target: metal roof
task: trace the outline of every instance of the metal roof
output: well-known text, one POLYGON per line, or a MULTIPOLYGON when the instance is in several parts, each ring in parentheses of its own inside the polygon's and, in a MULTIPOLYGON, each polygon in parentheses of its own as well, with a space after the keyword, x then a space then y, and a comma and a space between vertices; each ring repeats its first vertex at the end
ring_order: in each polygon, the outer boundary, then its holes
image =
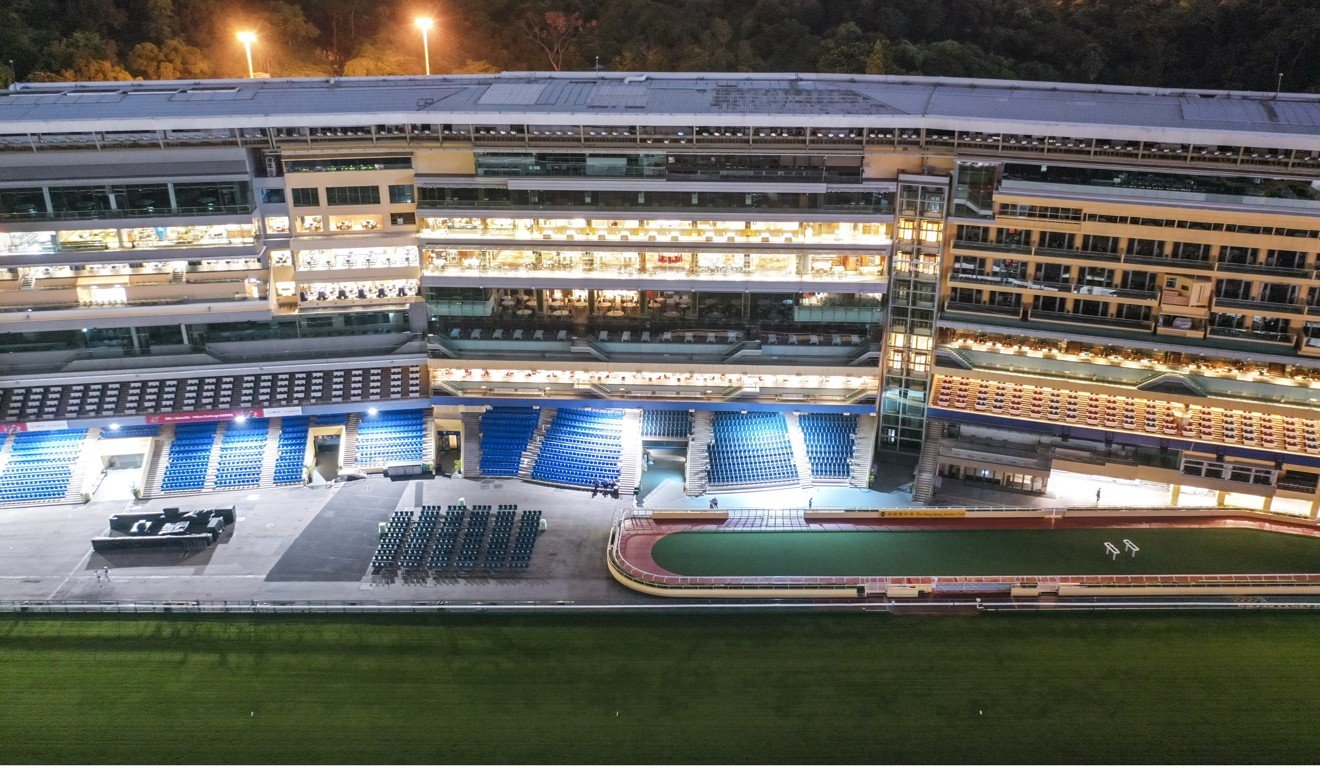
POLYGON ((371 123, 448 123, 825 127, 878 127, 951 129, 1011 133, 1070 133, 1101 138, 1240 143, 1308 149, 1320 146, 1320 95, 1209 91, 966 79, 814 74, 610 73, 513 73, 461 76, 16 84, 0 95, 0 134, 296 126, 344 126, 371 123))

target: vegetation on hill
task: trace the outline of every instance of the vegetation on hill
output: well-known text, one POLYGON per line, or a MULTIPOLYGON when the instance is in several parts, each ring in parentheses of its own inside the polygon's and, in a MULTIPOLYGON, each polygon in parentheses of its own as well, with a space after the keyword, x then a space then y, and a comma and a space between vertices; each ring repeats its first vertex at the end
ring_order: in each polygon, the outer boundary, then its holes
POLYGON ((729 71, 808 71, 1007 78, 1165 86, 1273 90, 1281 72, 1285 91, 1320 90, 1320 4, 1310 0, 665 0, 393 0, 13 0, 0 7, 0 80, 97 80, 242 76, 247 70, 235 33, 242 28, 257 31, 256 68, 275 76, 416 74, 422 71, 422 45, 413 17, 429 14, 437 22, 430 41, 434 72, 566 69, 729 71))

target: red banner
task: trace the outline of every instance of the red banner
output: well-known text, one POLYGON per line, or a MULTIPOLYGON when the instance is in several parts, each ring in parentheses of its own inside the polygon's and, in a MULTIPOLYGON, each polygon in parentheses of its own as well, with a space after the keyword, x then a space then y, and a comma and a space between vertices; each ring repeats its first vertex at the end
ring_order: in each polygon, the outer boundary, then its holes
POLYGON ((263 411, 259 409, 243 410, 205 411, 147 415, 145 419, 148 424, 163 424, 231 420, 241 416, 245 417, 258 418, 263 417, 263 411))

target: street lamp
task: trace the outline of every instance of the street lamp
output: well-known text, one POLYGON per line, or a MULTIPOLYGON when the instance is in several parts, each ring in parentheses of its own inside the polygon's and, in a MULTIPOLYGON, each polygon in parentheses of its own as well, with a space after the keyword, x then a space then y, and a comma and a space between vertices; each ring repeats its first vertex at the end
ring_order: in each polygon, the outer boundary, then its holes
POLYGON ((421 31, 424 49, 425 69, 425 75, 430 76, 431 72, 429 56, 429 32, 434 25, 433 19, 423 17, 415 19, 415 26, 421 31))
POLYGON ((256 40, 256 34, 251 31, 240 31, 237 35, 237 39, 243 44, 245 48, 248 71, 248 76, 250 79, 255 78, 252 55, 252 45, 256 40))

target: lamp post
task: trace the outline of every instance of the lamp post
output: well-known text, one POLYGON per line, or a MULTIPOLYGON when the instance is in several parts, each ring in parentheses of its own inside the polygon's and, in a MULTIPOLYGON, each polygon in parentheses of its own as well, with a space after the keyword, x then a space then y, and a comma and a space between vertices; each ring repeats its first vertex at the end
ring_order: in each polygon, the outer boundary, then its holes
POLYGON ((434 24, 433 19, 423 17, 415 19, 415 26, 421 31, 424 51, 425 69, 425 75, 431 76, 431 70, 429 56, 429 32, 432 28, 434 24))
POLYGON ((256 34, 251 31, 242 31, 237 34, 237 38, 245 47, 246 58, 248 69, 248 77, 251 79, 255 77, 252 55, 252 45, 256 39, 256 34))

